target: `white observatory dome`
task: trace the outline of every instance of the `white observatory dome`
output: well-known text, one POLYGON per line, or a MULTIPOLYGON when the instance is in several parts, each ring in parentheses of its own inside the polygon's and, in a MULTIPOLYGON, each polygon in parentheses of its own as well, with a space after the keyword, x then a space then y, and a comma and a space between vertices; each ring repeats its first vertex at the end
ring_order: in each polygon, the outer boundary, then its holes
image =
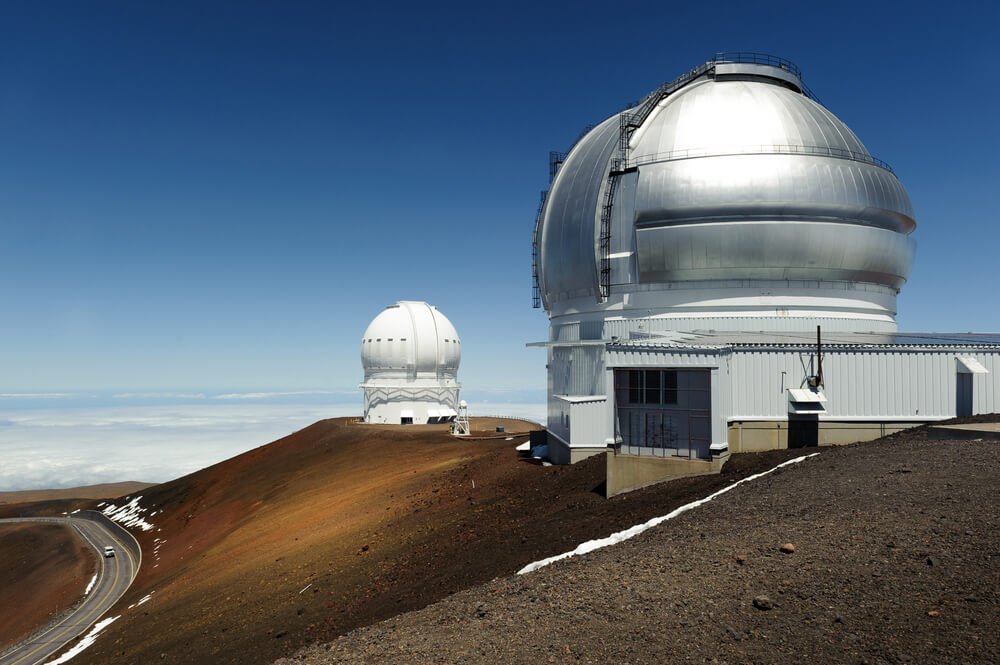
POLYGON ((672 319, 661 326, 673 330, 767 330, 810 329, 821 319, 827 330, 894 332, 896 294, 908 275, 914 254, 914 212, 905 190, 890 167, 872 157, 851 130, 807 93, 795 65, 773 57, 751 61, 721 55, 651 93, 641 103, 600 123, 580 138, 567 155, 554 159, 552 182, 537 220, 534 239, 538 296, 556 327, 563 316, 575 323, 612 315, 618 318, 672 319))
POLYGON ((362 386, 365 392, 365 422, 415 424, 445 422, 455 419, 458 400, 457 374, 461 358, 461 342, 451 322, 433 306, 420 301, 402 301, 385 308, 368 326, 362 338, 361 357, 365 380, 362 386))

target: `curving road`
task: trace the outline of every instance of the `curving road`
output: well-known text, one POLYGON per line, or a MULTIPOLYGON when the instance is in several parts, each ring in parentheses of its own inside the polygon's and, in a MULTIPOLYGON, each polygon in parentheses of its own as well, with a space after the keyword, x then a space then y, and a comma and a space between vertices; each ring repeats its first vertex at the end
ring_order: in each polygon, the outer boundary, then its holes
POLYGON ((0 655, 0 665, 32 665, 43 662, 62 649, 66 644, 86 631, 95 623, 122 597, 135 578, 139 565, 120 536, 101 523, 83 519, 59 518, 18 518, 0 520, 0 523, 23 522, 53 522, 65 524, 76 530, 84 540, 93 547, 98 559, 97 578, 91 590, 78 607, 0 655), (106 545, 114 546, 116 556, 109 558, 102 556, 106 545))

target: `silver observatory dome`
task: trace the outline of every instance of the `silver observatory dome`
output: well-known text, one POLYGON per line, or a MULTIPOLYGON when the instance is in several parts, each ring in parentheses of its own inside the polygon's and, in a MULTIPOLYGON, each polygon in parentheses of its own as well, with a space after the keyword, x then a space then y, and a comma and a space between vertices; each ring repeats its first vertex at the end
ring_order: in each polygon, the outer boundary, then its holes
POLYGON ((783 330, 812 327, 819 320, 830 330, 895 330, 895 298, 914 260, 914 214, 908 195, 892 170, 870 154, 849 128, 813 98, 803 84, 800 70, 785 60, 757 54, 720 54, 585 133, 566 155, 553 154, 551 184, 536 221, 534 239, 537 298, 553 319, 553 336, 558 338, 557 323, 607 317, 661 319, 661 329, 783 330))

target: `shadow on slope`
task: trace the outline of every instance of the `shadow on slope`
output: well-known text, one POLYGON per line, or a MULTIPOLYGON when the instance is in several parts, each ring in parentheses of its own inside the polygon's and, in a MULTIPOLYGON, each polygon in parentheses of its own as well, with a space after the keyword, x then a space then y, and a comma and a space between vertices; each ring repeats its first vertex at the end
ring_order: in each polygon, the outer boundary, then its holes
POLYGON ((463 441, 449 436, 445 427, 368 426, 341 419, 322 421, 271 444, 145 492, 140 501, 154 529, 144 532, 133 530, 142 542, 145 559, 138 579, 121 608, 152 592, 151 600, 124 613, 91 648, 76 658, 81 663, 180 662, 267 663, 305 644, 329 640, 354 628, 427 605, 461 589, 512 573, 530 561, 563 552, 582 542, 653 517, 801 452, 790 451, 734 456, 721 475, 684 479, 606 500, 593 491, 604 481, 605 462, 602 455, 572 466, 540 466, 523 461, 513 447, 527 438, 463 441))

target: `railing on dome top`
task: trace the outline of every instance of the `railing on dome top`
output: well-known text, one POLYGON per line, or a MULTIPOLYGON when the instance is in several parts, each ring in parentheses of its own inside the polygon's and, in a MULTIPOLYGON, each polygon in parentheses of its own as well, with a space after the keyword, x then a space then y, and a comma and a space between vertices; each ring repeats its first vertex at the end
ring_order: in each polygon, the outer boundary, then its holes
POLYGON ((717 52, 712 61, 714 63, 731 63, 760 64, 774 66, 788 71, 797 77, 804 95, 815 101, 820 101, 804 83, 801 69, 792 62, 783 58, 764 53, 735 51, 736 52, 717 52))
POLYGON ((798 78, 802 79, 802 73, 799 67, 789 60, 769 54, 760 52, 728 51, 722 51, 716 53, 710 62, 717 63, 728 63, 759 64, 777 67, 788 71, 794 74, 798 78))

